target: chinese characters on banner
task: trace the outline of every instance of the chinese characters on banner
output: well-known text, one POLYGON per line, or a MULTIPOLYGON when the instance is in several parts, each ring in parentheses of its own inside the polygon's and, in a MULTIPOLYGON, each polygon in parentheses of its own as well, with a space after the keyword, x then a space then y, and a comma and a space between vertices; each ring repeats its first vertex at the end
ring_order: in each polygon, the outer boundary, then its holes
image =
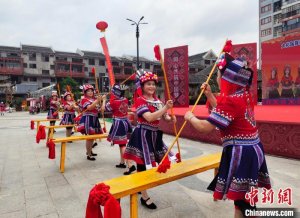
MULTIPOLYGON (((164 50, 165 64, 165 68, 167 75, 168 82, 172 99, 174 102, 174 107, 189 107, 189 98, 188 75, 188 46, 180 46, 178 47, 168 48, 164 50)), ((165 89, 165 97, 167 95, 165 89)))
POLYGON ((251 91, 253 98, 253 102, 256 106, 257 102, 257 47, 256 43, 248 43, 244 44, 237 44, 233 45, 231 53, 231 55, 235 58, 239 57, 249 62, 249 65, 248 65, 253 71, 254 72, 253 77, 251 89, 250 91, 251 91))
MULTIPOLYGON (((276 203, 277 204, 288 204, 290 207, 292 204, 292 190, 291 188, 281 189, 282 188, 279 189, 277 194, 277 198, 275 200, 276 194, 273 189, 267 189, 263 188, 262 195, 261 203, 265 204, 269 203, 270 204, 276 203)), ((259 199, 259 192, 257 188, 251 187, 251 190, 245 194, 245 199, 248 200, 251 206, 254 206, 259 199)))

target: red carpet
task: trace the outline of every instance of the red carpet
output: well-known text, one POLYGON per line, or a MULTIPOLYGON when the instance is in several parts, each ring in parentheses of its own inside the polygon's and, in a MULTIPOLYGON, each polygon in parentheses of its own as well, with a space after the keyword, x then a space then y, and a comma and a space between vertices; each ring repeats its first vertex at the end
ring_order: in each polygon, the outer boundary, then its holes
MULTIPOLYGON (((285 106, 281 105, 271 106, 255 106, 255 115, 258 129, 261 141, 264 146, 264 151, 268 154, 290 158, 300 159, 300 106, 285 106)), ((188 123, 181 133, 181 137, 192 139, 198 141, 221 145, 220 134, 218 130, 213 130, 212 132, 204 134, 198 132, 188 123)), ((174 112, 177 118, 177 129, 180 129, 184 121, 183 117, 188 108, 174 108, 174 112)), ((199 118, 205 119, 209 115, 206 106, 202 105, 196 107, 194 114, 199 118)), ((175 133, 168 123, 162 120, 161 119, 160 126, 164 133, 173 134, 175 133)), ((189 110, 191 110, 193 106, 190 106, 189 110)))
MULTIPOLYGON (((265 106, 255 106, 255 115, 256 121, 261 122, 263 121, 281 123, 289 123, 300 124, 300 106, 287 106, 279 105, 273 106, 267 105, 265 106)), ((206 117, 210 114, 208 114, 208 110, 205 105, 200 105, 195 108, 194 114, 199 117, 206 117)), ((186 112, 188 108, 174 108, 174 111, 175 115, 183 116, 186 112)), ((193 106, 190 106, 189 109, 191 110, 193 106)))

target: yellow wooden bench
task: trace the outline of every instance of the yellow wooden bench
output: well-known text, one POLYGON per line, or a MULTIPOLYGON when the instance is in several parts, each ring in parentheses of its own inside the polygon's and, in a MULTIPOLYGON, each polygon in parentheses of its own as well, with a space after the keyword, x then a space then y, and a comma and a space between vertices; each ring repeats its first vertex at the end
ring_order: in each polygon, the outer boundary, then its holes
POLYGON ((61 150, 60 167, 60 172, 63 173, 64 171, 65 163, 66 145, 68 141, 72 141, 89 140, 98 139, 107 138, 108 134, 96 134, 94 135, 86 135, 74 136, 62 138, 53 139, 53 142, 56 143, 61 143, 61 150))
POLYGON ((46 129, 48 129, 47 140, 48 141, 49 139, 53 139, 54 131, 55 129, 60 128, 65 128, 70 127, 74 128, 75 132, 76 130, 75 125, 73 124, 69 125, 65 125, 49 126, 45 126, 46 129))
POLYGON ((60 119, 38 119, 34 120, 31 120, 37 123, 37 133, 39 129, 39 127, 41 122, 45 122, 50 121, 48 122, 53 121, 60 121, 60 119))
POLYGON ((217 173, 221 157, 221 153, 216 153, 208 155, 197 157, 191 159, 185 160, 180 163, 176 163, 171 165, 171 169, 168 170, 167 173, 158 173, 156 168, 127 176, 123 176, 104 181, 102 182, 110 187, 110 193, 117 199, 130 195, 130 218, 138 218, 138 192, 145 190, 192 175, 196 174, 212 169, 214 169, 215 176, 217 173))

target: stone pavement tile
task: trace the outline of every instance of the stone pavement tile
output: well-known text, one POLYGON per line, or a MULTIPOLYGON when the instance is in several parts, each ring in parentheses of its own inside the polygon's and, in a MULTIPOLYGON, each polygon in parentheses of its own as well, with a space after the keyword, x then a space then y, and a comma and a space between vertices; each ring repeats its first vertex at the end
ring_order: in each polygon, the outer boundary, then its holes
POLYGON ((50 197, 51 196, 41 196, 39 197, 26 200, 26 208, 27 218, 34 218, 39 216, 43 216, 49 214, 56 213, 57 211, 50 197))
POLYGON ((21 210, 7 213, 3 214, 0 214, 0 218, 26 218, 26 213, 25 209, 23 210, 21 210))
POLYGON ((77 198, 77 197, 74 191, 70 185, 68 184, 64 185, 58 185, 54 187, 48 188, 50 194, 53 201, 59 200, 60 199, 64 199, 64 200, 69 198, 72 199, 77 198))
POLYGON ((24 186, 35 185, 41 184, 45 184, 45 180, 44 177, 41 176, 39 171, 34 171, 31 173, 23 173, 23 180, 24 186))
POLYGON ((0 214, 3 214, 17 211, 22 210, 24 210, 25 204, 24 192, 21 192, 17 194, 2 194, 2 192, 1 191, 0 200, 0 214))
POLYGON ((75 218, 80 218, 85 217, 85 211, 86 205, 79 201, 79 199, 71 197, 68 198, 58 199, 54 201, 55 207, 56 207, 58 211, 59 217, 70 218, 70 217, 75 218))
POLYGON ((45 180, 48 188, 50 188, 54 187, 68 184, 68 183, 63 175, 64 174, 57 174, 57 175, 45 177, 45 180))
POLYGON ((25 194, 25 198, 26 200, 36 198, 42 197, 40 196, 50 195, 49 191, 48 190, 45 181, 43 184, 39 184, 29 185, 25 187, 24 186, 25 194))

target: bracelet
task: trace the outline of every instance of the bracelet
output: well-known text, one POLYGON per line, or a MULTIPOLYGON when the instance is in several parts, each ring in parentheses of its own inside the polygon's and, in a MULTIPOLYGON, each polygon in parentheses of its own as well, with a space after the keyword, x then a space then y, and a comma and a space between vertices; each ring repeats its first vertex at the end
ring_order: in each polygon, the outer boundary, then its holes
POLYGON ((191 123, 191 119, 195 117, 194 115, 190 117, 189 120, 191 123))

